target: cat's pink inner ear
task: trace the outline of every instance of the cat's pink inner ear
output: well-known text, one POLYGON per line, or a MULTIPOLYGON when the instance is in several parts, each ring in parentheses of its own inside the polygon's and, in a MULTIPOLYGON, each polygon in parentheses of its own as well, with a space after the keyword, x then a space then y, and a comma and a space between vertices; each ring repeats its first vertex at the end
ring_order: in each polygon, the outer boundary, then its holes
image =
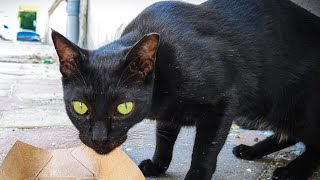
POLYGON ((63 76, 69 76, 75 73, 76 73, 77 67, 78 66, 76 58, 78 57, 79 53, 74 44, 67 39, 59 33, 55 31, 52 31, 52 39, 57 53, 59 57, 60 65, 60 70, 63 76))
POLYGON ((155 63, 157 50, 159 45, 159 35, 155 33, 153 33, 145 36, 133 47, 132 52, 133 57, 133 61, 137 61, 132 63, 131 64, 131 68, 130 66, 131 71, 136 71, 138 70, 141 76, 145 77, 154 67, 155 63))

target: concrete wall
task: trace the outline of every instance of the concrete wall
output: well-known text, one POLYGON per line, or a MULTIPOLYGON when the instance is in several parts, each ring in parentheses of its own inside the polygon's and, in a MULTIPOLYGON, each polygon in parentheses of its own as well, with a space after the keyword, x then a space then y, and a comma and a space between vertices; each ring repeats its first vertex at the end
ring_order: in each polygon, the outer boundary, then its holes
POLYGON ((46 33, 46 30, 48 13, 47 8, 45 9, 40 9, 38 12, 37 10, 36 26, 36 31, 43 39, 46 33))
MULTIPOLYGON (((145 8, 155 2, 157 2, 160 0, 118 0, 114 1, 100 0, 88 0, 89 7, 88 8, 88 18, 87 41, 87 45, 89 49, 93 49, 112 41, 118 37, 125 26, 139 13, 145 8)), ((317 15, 320 16, 320 0, 291 0, 317 15)), ((207 0, 186 0, 186 2, 198 4, 203 2, 207 0)))
MULTIPOLYGON (((65 1, 64 1, 59 4, 59 5, 55 10, 51 16, 50 18, 49 27, 57 31, 63 35, 66 36, 66 32, 67 16, 66 8, 67 4, 65 1)), ((51 38, 49 38, 50 42, 52 42, 51 38)))
POLYGON ((9 39, 11 40, 16 38, 16 32, 18 31, 19 27, 19 23, 17 18, 18 14, 18 10, 15 8, 11 8, 13 9, 12 11, 8 10, 10 11, 0 9, 0 34, 5 37, 3 38, 9 39), (3 29, 4 25, 8 26, 9 29, 7 30, 3 29))

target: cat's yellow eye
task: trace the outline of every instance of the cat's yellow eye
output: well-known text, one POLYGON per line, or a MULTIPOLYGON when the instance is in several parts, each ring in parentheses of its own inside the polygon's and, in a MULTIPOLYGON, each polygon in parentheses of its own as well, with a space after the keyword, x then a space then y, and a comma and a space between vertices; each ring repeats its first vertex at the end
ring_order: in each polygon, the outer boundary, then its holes
POLYGON ((125 115, 129 114, 133 109, 134 105, 133 102, 128 102, 120 104, 117 106, 117 110, 120 114, 125 115))
POLYGON ((74 101, 73 103, 73 107, 76 113, 81 114, 79 115, 83 115, 87 113, 88 109, 88 106, 87 108, 86 104, 83 103, 78 101, 74 101))

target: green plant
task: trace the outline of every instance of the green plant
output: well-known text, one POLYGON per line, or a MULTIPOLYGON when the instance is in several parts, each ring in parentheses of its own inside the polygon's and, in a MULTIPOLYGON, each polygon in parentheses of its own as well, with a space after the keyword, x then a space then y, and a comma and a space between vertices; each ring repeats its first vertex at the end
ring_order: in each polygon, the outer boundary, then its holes
POLYGON ((36 27, 34 26, 34 22, 36 19, 36 12, 19 12, 18 18, 20 22, 20 27, 23 29, 35 30, 36 27))

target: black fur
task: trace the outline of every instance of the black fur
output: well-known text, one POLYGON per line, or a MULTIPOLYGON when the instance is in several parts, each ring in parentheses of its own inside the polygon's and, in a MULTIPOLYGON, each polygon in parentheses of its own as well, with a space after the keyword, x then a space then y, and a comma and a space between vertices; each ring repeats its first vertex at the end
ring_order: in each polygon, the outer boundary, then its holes
MULTIPOLYGON (((120 39, 94 51, 83 50, 68 42, 56 32, 52 34, 61 62, 66 65, 61 67, 62 72, 68 72, 62 77, 66 107, 69 117, 79 130, 81 140, 99 153, 107 153, 124 142, 128 129, 145 118, 157 119, 157 145, 153 159, 144 161, 138 166, 146 176, 157 176, 167 170, 171 161, 173 145, 182 126, 196 126, 197 130, 190 169, 185 179, 210 179, 216 168, 217 157, 226 139, 232 120, 238 118, 238 123, 249 128, 267 129, 276 132, 273 136, 251 147, 242 145, 234 149, 234 153, 237 157, 245 159, 256 159, 302 141, 306 146, 306 151, 286 167, 277 169, 273 178, 278 180, 305 179, 310 176, 320 162, 320 119, 320 95, 320 19, 312 14, 287 0, 210 0, 202 4, 195 5, 179 2, 159 2, 147 8, 126 27, 120 39), (149 51, 141 53, 135 51, 143 49, 145 39, 150 32, 160 34, 160 41, 155 60, 152 56, 144 57, 149 51), (89 105, 90 115, 81 118, 71 111, 70 102, 80 99, 89 105), (116 104, 132 100, 135 104, 134 112, 126 116, 114 115, 116 104), (99 143, 92 141, 93 130, 103 138, 99 143), (61 47, 60 42, 68 47, 65 53, 61 47), (98 121, 101 128, 95 128, 98 121), (71 55, 66 52, 72 51, 71 55)), ((156 34, 150 44, 157 45, 156 34)))

